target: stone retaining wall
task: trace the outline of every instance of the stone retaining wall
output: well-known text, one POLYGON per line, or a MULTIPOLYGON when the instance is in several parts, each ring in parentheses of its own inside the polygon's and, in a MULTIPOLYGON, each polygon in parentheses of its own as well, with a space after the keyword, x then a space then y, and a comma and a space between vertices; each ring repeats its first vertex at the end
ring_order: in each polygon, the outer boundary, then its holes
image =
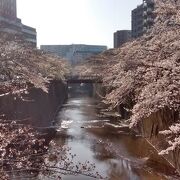
POLYGON ((57 111, 67 98, 67 88, 66 84, 65 84, 60 81, 53 80, 49 85, 49 91, 50 92, 46 93, 40 89, 33 87, 29 88, 28 90, 29 94, 23 93, 22 93, 21 97, 16 96, 18 95, 11 94, 0 97, 0 119, 17 120, 23 121, 23 123, 29 123, 33 125, 34 126, 50 126, 56 115, 57 111))
MULTIPOLYGON (((140 124, 139 122, 138 129, 139 133, 145 138, 147 139, 147 141, 151 143, 157 150, 159 152, 162 150, 167 148, 168 146, 168 145, 165 139, 165 136, 159 133, 160 131, 167 130, 169 126, 177 121, 179 117, 178 116, 179 113, 177 112, 172 111, 167 108, 164 109, 159 111, 153 114, 149 117, 144 119, 140 124)), ((176 149, 168 154, 169 155, 164 155, 164 156, 170 163, 174 167, 180 172, 180 149, 176 148, 178 149, 176 149)))

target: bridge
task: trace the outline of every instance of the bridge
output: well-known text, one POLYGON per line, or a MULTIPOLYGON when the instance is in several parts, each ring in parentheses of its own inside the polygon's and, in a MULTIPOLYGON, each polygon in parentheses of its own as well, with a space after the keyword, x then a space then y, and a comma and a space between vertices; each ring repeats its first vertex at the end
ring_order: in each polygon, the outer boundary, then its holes
POLYGON ((98 76, 85 76, 71 75, 72 76, 67 76, 66 78, 66 82, 69 83, 102 83, 102 81, 100 77, 98 76))

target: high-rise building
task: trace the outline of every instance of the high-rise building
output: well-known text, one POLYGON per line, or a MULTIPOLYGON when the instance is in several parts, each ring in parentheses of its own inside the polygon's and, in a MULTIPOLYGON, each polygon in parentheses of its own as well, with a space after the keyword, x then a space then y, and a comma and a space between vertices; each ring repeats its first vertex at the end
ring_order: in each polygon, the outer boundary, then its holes
POLYGON ((121 30, 114 33, 114 48, 118 48, 119 47, 123 44, 130 40, 131 38, 131 30, 121 30))
POLYGON ((152 27, 154 22, 155 16, 155 14, 153 13, 155 6, 154 0, 144 0, 143 3, 143 21, 144 19, 143 24, 143 32, 145 32, 152 27))
POLYGON ((154 7, 154 0, 143 0, 143 3, 133 10, 132 11, 132 37, 135 38, 142 36, 145 32, 152 27, 154 20, 154 13, 153 15, 154 7))
POLYGON ((135 38, 139 37, 139 36, 143 35, 143 4, 140 5, 136 8, 133 10, 132 11, 132 25, 131 23, 132 27, 132 37, 135 38))
POLYGON ((16 0, 1 0, 0 3, 0 16, 2 16, 12 20, 15 20, 16 18, 16 0))
POLYGON ((67 59, 70 63, 70 64, 75 65, 82 62, 89 57, 93 55, 96 55, 106 50, 107 50, 107 46, 93 45, 75 44, 71 44, 73 45, 42 45, 41 44, 40 49, 45 51, 59 56, 60 57, 67 59))
POLYGON ((17 15, 16 10, 17 12, 16 4, 16 0, 0 0, 0 32, 17 33, 23 36, 25 40, 29 42, 34 46, 36 46, 36 29, 22 24, 21 19, 17 18, 17 15))

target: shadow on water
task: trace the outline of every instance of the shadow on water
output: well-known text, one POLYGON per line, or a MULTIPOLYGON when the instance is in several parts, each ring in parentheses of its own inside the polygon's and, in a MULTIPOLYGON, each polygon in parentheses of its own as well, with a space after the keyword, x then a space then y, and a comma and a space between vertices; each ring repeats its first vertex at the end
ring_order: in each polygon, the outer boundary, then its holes
MULTIPOLYGON (((99 101, 89 96, 91 93, 82 88, 77 88, 76 92, 71 89, 71 93, 67 102, 58 114, 56 127, 58 125, 60 131, 56 134, 55 141, 58 145, 66 145, 71 148, 71 153, 77 155, 74 161, 77 162, 83 162, 87 160, 93 163, 95 163, 97 171, 102 175, 108 179, 113 180, 154 180, 177 179, 172 177, 173 171, 168 165, 166 161, 161 157, 157 153, 143 138, 130 135, 125 129, 120 131, 118 127, 113 125, 113 122, 110 118, 100 118, 98 115, 97 105, 99 101), (110 128, 109 124, 112 125, 110 128)), ((61 179, 68 180, 87 180, 93 178, 80 176, 64 175, 61 179)))

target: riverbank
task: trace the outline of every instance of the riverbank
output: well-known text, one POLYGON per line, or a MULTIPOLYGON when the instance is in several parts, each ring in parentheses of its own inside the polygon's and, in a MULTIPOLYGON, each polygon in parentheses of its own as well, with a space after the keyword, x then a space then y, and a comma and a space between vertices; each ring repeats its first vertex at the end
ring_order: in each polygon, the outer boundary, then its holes
MULTIPOLYGON (((102 108, 99 107, 100 100, 90 96, 85 93, 80 96, 75 96, 71 95, 67 102, 63 106, 58 115, 56 125, 58 131, 54 139, 57 146, 62 146, 70 148, 70 151, 65 153, 67 155, 69 154, 76 155, 73 160, 73 164, 78 164, 78 162, 82 163, 88 161, 96 165, 95 171, 98 171, 104 178, 107 177, 112 180, 121 178, 130 179, 135 177, 141 179, 161 179, 165 180, 171 178, 178 179, 175 174, 174 170, 163 157, 159 156, 156 150, 146 142, 144 138, 136 136, 129 132, 127 128, 122 128, 117 122, 117 121, 109 116, 102 116, 101 112, 102 108)), ((67 173, 66 175, 62 175, 62 179, 64 180, 79 179, 77 180, 94 179, 80 175, 75 176, 67 173)), ((52 145, 50 152, 54 152, 54 148, 52 145)))
POLYGON ((55 133, 50 127, 52 126, 56 116, 57 111, 67 98, 67 85, 64 81, 64 76, 68 71, 68 65, 61 59, 52 55, 49 55, 37 49, 33 48, 18 34, 11 34, 0 32, 0 44, 1 42, 0 51, 0 130, 0 172, 1 179, 11 179, 15 176, 20 177, 24 173, 29 171, 29 175, 35 175, 42 170, 41 168, 44 162, 44 158, 42 155, 47 151, 49 140, 51 140, 51 135, 55 133), (53 133, 48 136, 47 139, 46 133, 53 133))
POLYGON ((102 78, 103 86, 105 92, 102 100, 107 106, 107 111, 113 111, 119 118, 129 123, 130 128, 134 130, 148 140, 158 151, 162 155, 180 172, 180 160, 179 156, 180 144, 180 79, 180 63, 179 58, 180 48, 179 50, 180 34, 179 21, 180 17, 179 13, 180 9, 179 1, 169 0, 168 3, 156 0, 155 1, 155 12, 156 16, 155 21, 151 29, 142 36, 124 44, 120 47, 106 51, 99 55, 89 58, 86 64, 76 67, 77 73, 89 75, 93 74, 102 78))
POLYGON ((50 82, 48 90, 48 93, 44 92, 41 88, 30 87, 24 91, 22 90, 20 94, 14 94, 10 93, 0 97, 0 111, 2 116, 1 119, 3 120, 7 119, 10 121, 18 121, 25 124, 31 124, 31 125, 36 127, 51 126, 53 121, 56 116, 56 111, 57 113, 58 108, 60 108, 67 98, 67 85, 60 80, 55 80, 50 82))
POLYGON ((44 92, 43 90, 38 88, 32 87, 23 91, 22 89, 21 94, 14 94, 10 93, 0 97, 0 110, 1 114, 0 121, 0 161, 1 163, 0 168, 2 173, 1 177, 5 179, 13 179, 13 177, 20 178, 20 179, 24 177, 23 173, 25 173, 25 176, 33 177, 37 176, 39 172, 44 171, 43 173, 47 171, 46 169, 41 169, 44 163, 44 159, 43 155, 47 152, 50 141, 55 134, 55 129, 51 128, 54 124, 55 119, 59 110, 62 105, 67 99, 67 86, 64 82, 55 80, 50 82, 48 86, 48 93, 44 92))

